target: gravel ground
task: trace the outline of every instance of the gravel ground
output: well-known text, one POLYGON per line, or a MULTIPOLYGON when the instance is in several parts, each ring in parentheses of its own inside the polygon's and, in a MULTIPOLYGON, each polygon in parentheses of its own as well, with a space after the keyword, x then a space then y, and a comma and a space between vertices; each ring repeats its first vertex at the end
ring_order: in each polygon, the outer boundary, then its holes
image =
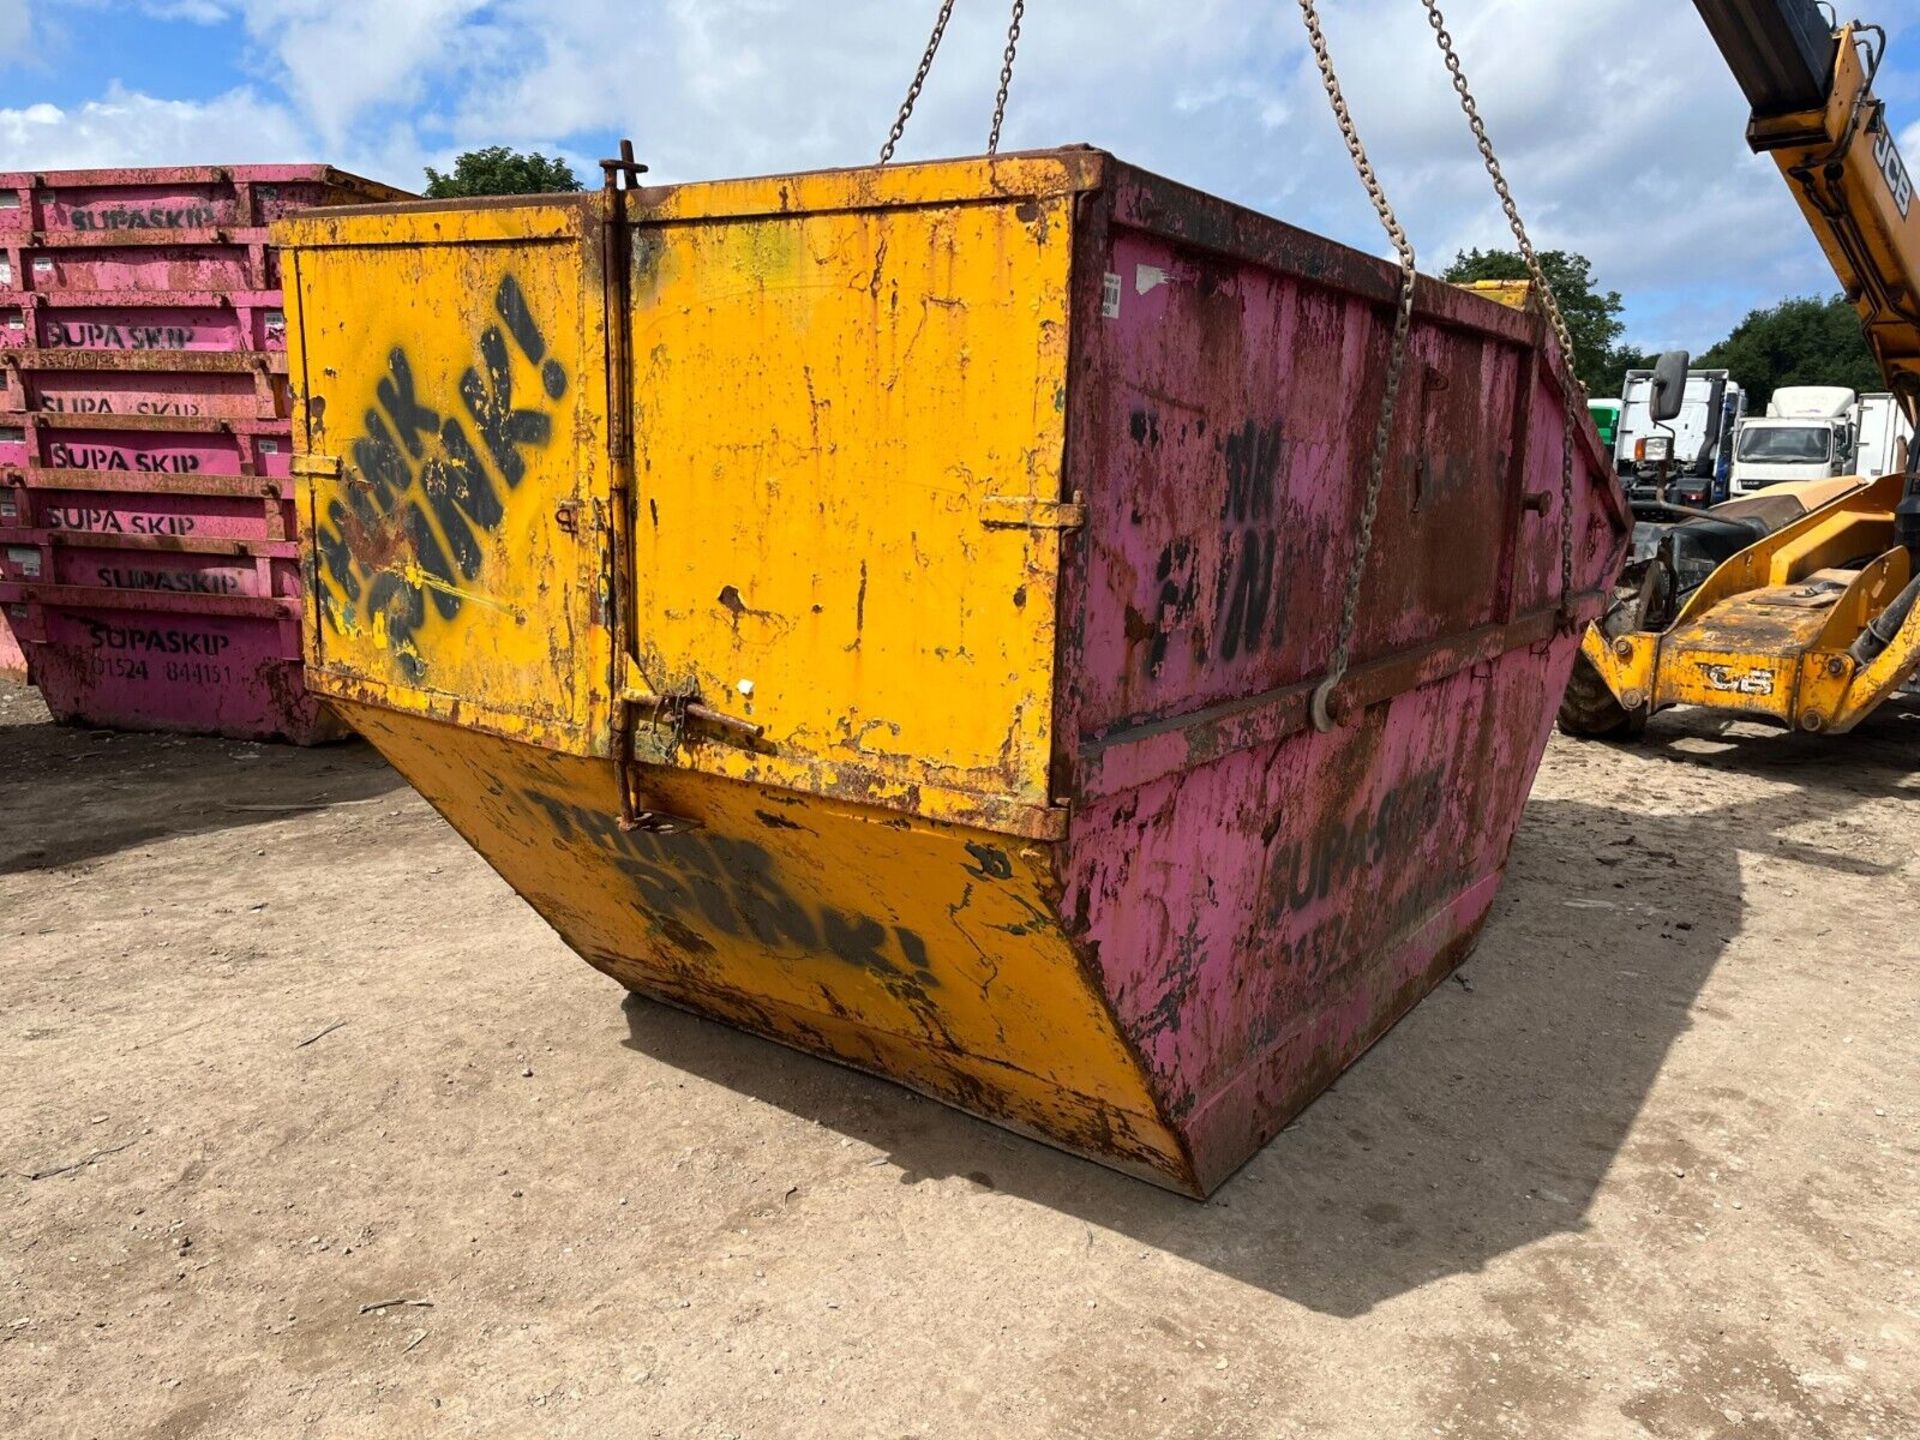
POLYGON ((1910 1437, 1920 1433, 1920 962, 1920 866, 1914 856, 1920 713, 1887 714, 1855 737, 1815 741, 1679 715, 1633 750, 1554 742, 1493 923, 1470 963, 1205 1206, 1171 1197, 834 1066, 626 997, 568 950, 369 749, 307 751, 52 727, 31 691, 0 684, 0 1198, 0 1424, 8 1436, 1129 1436, 1910 1437))

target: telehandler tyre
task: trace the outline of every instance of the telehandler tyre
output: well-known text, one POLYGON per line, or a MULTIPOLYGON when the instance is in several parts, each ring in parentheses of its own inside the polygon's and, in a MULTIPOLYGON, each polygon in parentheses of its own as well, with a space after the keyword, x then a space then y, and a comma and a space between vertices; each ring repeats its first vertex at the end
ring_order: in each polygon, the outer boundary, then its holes
MULTIPOLYGON (((1584 652, 1576 655, 1570 679, 1558 712, 1558 728, 1568 736, 1585 739, 1629 741, 1637 740, 1644 732, 1650 714, 1644 705, 1630 711, 1619 702, 1584 652)), ((1639 591, 1628 587, 1616 593, 1615 600, 1601 624, 1609 640, 1630 631, 1641 608, 1639 591)))

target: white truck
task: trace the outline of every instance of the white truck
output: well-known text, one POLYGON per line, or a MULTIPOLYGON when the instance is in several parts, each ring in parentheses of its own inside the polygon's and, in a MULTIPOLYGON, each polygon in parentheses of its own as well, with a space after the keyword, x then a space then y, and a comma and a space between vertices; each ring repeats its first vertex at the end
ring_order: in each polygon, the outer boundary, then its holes
POLYGON ((1629 370, 1622 395, 1622 410, 1614 454, 1617 472, 1635 502, 1663 501, 1697 507, 1715 503, 1728 498, 1732 436, 1746 413, 1745 391, 1725 370, 1689 370, 1681 413, 1671 424, 1656 424, 1651 418, 1652 370, 1629 370))
POLYGON ((1861 399, 1851 388, 1835 386, 1785 386, 1776 390, 1763 417, 1748 418, 1739 426, 1736 436, 1732 474, 1734 492, 1743 494, 1781 482, 1830 478, 1854 473, 1856 427, 1861 399))
POLYGON ((1914 428, 1892 394, 1869 394, 1861 397, 1856 424, 1854 472, 1864 477, 1873 478, 1905 471, 1914 428))
POLYGON ((1747 493, 1780 482, 1857 475, 1873 478, 1903 470, 1914 429, 1892 394, 1859 395, 1844 386, 1796 386, 1777 389, 1764 417, 1744 421, 1736 435, 1733 475, 1735 493, 1747 493))

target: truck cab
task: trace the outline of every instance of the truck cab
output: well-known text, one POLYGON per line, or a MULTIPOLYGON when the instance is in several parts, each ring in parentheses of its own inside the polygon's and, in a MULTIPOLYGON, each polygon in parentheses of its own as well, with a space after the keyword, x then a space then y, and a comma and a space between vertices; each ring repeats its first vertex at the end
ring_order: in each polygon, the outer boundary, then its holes
POLYGON ((1616 448, 1623 406, 1623 402, 1617 399, 1589 399, 1588 404, 1589 415, 1594 422, 1604 448, 1609 455, 1613 454, 1616 448))
POLYGON ((1680 412, 1670 423, 1653 420, 1650 410, 1654 371, 1636 368, 1627 372, 1614 451, 1617 472, 1635 506, 1649 518, 1658 518, 1663 503, 1702 507, 1726 500, 1730 490, 1732 437, 1745 415, 1746 399, 1744 389, 1722 369, 1688 371, 1680 412))
POLYGON ((1778 389, 1767 407, 1766 416, 1746 419, 1736 431, 1733 466, 1733 489, 1742 495, 1784 482, 1832 478, 1853 473, 1859 396, 1850 388, 1831 386, 1791 386, 1778 389))

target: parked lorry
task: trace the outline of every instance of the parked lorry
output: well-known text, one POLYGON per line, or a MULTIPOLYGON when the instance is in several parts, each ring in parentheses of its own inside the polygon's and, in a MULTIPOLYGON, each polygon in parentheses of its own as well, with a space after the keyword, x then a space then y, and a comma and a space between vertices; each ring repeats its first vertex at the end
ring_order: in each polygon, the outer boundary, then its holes
POLYGON ((1588 410, 1599 434, 1603 446, 1609 454, 1613 454, 1617 443, 1624 402, 1617 399, 1588 399, 1588 410))
POLYGON ((1856 421, 1861 402, 1855 391, 1844 386, 1784 386, 1775 391, 1764 416, 1745 419, 1736 432, 1732 472, 1733 490, 1746 494, 1782 482, 1826 479, 1854 473, 1856 421))
POLYGON ((1735 494, 1751 493, 1784 482, 1854 476, 1873 478, 1904 469, 1913 429, 1894 394, 1884 393, 1861 396, 1846 387, 1804 386, 1780 388, 1768 406, 1767 416, 1747 419, 1739 428, 1734 446, 1733 487, 1735 494))
POLYGON ((1729 492, 1731 438, 1746 413, 1746 397, 1743 389, 1724 369, 1690 370, 1679 415, 1669 424, 1655 420, 1649 409, 1655 372, 1638 368, 1627 373, 1621 401, 1622 409, 1614 451, 1616 470, 1640 514, 1657 513, 1662 503, 1701 507, 1725 500, 1729 492))
POLYGON ((1913 427, 1895 396, 1887 392, 1862 396, 1855 427, 1855 450, 1853 473, 1868 478, 1905 471, 1913 433, 1913 427))

